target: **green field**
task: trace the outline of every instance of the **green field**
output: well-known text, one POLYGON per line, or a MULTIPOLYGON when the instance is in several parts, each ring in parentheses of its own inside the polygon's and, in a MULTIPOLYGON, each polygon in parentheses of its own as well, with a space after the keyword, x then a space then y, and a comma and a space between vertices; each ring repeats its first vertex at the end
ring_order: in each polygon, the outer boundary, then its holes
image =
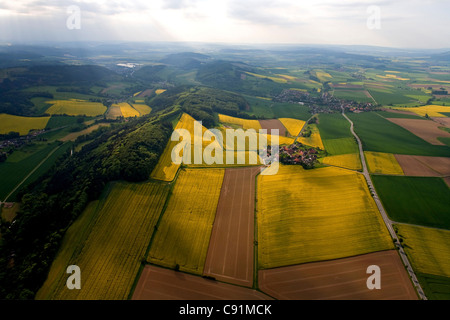
POLYGON ((447 277, 421 273, 417 272, 416 275, 418 279, 425 294, 429 300, 450 300, 450 278, 447 277))
POLYGON ((348 154, 359 153, 359 149, 356 140, 353 138, 341 138, 337 139, 327 139, 323 140, 323 144, 326 151, 331 155, 339 155, 348 154))
MULTIPOLYGON (((0 185, 0 198, 2 202, 8 195, 23 179, 55 149, 59 146, 57 142, 49 144, 38 144, 31 146, 24 147, 23 149, 14 152, 4 163, 0 163, 0 175, 2 182, 0 185)), ((58 156, 62 155, 71 145, 67 143, 55 151, 24 183, 22 186, 32 182, 47 171, 55 162, 58 156)), ((14 201, 18 190, 8 198, 8 201, 14 201)))
POLYGON ((351 100, 364 103, 374 103, 374 100, 366 95, 365 91, 361 90, 349 89, 335 89, 333 93, 333 96, 340 99, 347 100, 351 100))
POLYGON ((450 148, 447 146, 440 146, 432 145, 413 134, 407 130, 389 121, 374 113, 349 113, 348 116, 354 123, 355 131, 362 141, 364 151, 369 151, 399 154, 416 155, 435 156, 450 157, 450 148))
POLYGON ((333 139, 353 137, 353 136, 350 130, 350 123, 343 117, 341 113, 334 113, 330 114, 319 114, 319 121, 318 126, 322 139, 333 139))
POLYGON ((449 204, 450 194, 450 190, 446 183, 440 178, 418 177, 392 176, 375 175, 371 177, 383 204, 389 216, 395 221, 432 227, 450 229, 450 208, 449 204))
POLYGON ((272 107, 273 115, 274 113, 275 118, 292 118, 302 120, 307 120, 312 116, 310 112, 309 111, 309 107, 305 105, 294 104, 286 103, 274 103, 272 107))

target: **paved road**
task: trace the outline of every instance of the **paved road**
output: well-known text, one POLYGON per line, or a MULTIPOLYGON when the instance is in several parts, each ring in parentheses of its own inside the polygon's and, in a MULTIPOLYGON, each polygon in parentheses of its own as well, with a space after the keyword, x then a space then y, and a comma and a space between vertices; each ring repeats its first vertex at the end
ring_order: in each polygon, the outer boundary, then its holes
POLYGON ((374 199, 381 214, 385 224, 392 238, 395 240, 395 244, 400 254, 400 256, 406 268, 421 299, 427 300, 425 295, 407 257, 403 247, 400 242, 397 235, 394 230, 392 225, 393 221, 389 219, 385 210, 381 202, 375 189, 369 173, 367 167, 361 141, 357 134, 355 133, 354 129, 354 125, 352 121, 346 116, 343 107, 342 109, 342 115, 350 122, 351 126, 351 131, 358 143, 363 170, 363 174, 365 178, 368 185, 370 191, 374 199))

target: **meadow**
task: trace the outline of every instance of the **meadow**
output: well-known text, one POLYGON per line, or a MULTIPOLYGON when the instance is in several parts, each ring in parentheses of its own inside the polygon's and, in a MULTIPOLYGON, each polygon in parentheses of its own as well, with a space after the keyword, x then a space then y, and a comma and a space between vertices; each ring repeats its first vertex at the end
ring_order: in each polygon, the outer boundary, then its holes
POLYGON ((305 170, 298 166, 285 166, 281 165, 277 175, 258 176, 257 182, 258 261, 260 268, 272 268, 316 261, 320 261, 340 258, 389 249, 393 247, 391 239, 380 216, 362 175, 348 170, 330 167, 305 170))

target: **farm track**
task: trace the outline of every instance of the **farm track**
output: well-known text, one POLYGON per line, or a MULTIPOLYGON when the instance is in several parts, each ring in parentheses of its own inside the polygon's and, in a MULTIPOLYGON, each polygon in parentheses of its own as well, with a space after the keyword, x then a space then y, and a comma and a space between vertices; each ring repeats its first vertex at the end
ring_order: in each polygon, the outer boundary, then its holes
POLYGON ((427 299, 414 272, 407 256, 402 245, 401 244, 396 233, 393 228, 393 222, 388 216, 383 206, 375 189, 368 170, 363 149, 361 140, 354 130, 354 124, 347 116, 342 107, 342 114, 349 122, 351 126, 350 130, 356 139, 358 143, 362 165, 363 165, 363 174, 365 178, 369 188, 372 194, 376 204, 386 226, 391 236, 395 241, 396 248, 398 249, 401 258, 406 268, 421 299, 426 300, 427 299))

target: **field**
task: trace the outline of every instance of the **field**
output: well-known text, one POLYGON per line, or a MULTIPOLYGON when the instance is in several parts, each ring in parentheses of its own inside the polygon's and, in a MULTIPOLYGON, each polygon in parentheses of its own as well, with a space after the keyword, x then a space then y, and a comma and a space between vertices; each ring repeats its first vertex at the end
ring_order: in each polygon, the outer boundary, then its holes
POLYGON ((220 195, 204 270, 204 275, 212 277, 218 280, 243 286, 253 287, 254 241, 254 212, 255 190, 255 178, 260 169, 256 168, 226 169, 220 195))
POLYGON ((450 199, 450 189, 441 178, 419 177, 395 176, 382 176, 374 175, 372 179, 378 194, 389 216, 395 221, 433 227, 450 229, 450 208, 448 204, 448 199, 450 199))
POLYGON ((257 183, 258 255, 259 267, 265 269, 316 261, 329 260, 389 249, 394 246, 368 190, 364 179, 362 175, 348 170, 330 167, 311 170, 304 170, 300 167, 292 166, 281 166, 277 175, 269 176, 259 176, 257 183))
POLYGON ((25 117, 17 116, 6 114, 0 114, 0 134, 7 134, 10 132, 19 132, 20 135, 27 135, 31 129, 45 129, 51 117, 25 117))
POLYGON ((199 275, 202 275, 212 229, 224 175, 224 169, 183 169, 177 179, 167 207, 158 226, 155 236, 150 245, 148 259, 151 263, 199 275))
POLYGON ((348 116, 354 123, 356 132, 362 141, 364 150, 368 151, 398 154, 402 154, 450 157, 450 148, 446 146, 438 146, 432 145, 423 140, 407 130, 374 113, 363 113, 357 114, 349 112, 348 116))
POLYGON ((139 112, 141 116, 146 115, 150 113, 152 109, 148 106, 144 104, 133 104, 133 108, 139 112))
POLYGON ((302 129, 306 122, 302 120, 287 118, 280 118, 279 120, 284 126, 287 130, 289 134, 293 137, 297 137, 302 129))
POLYGON ((365 103, 373 103, 374 101, 371 96, 366 90, 344 89, 335 89, 332 95, 340 99, 347 100, 351 100, 360 102, 365 103))
POLYGON ((361 171, 362 169, 362 165, 359 153, 355 153, 353 154, 345 154, 333 156, 328 156, 322 159, 321 158, 322 163, 327 165, 339 167, 352 170, 356 170, 361 171))
POLYGON ((424 117, 427 115, 430 117, 444 117, 446 116, 442 113, 446 113, 450 112, 450 107, 448 106, 432 105, 428 105, 419 107, 403 108, 397 108, 395 109, 400 110, 412 112, 420 116, 424 117))
POLYGON ((417 273, 417 277, 426 295, 429 300, 450 300, 450 278, 448 277, 439 276, 428 274, 421 273, 417 273))
POLYGON ((446 176, 450 176, 450 158, 442 157, 410 156, 412 155, 395 155, 396 158, 402 169, 407 176, 428 176, 433 177, 446 176))
POLYGON ((59 139, 62 141, 74 141, 79 137, 85 135, 87 135, 100 128, 100 127, 109 126, 111 125, 107 123, 98 123, 100 124, 93 125, 88 128, 77 132, 73 132, 69 134, 63 138, 59 139))
POLYGON ((169 187, 165 184, 155 183, 129 184, 123 182, 112 185, 109 194, 104 194, 102 199, 90 203, 83 213, 75 222, 65 234, 60 250, 51 267, 47 280, 37 294, 37 299, 66 300, 82 299, 87 300, 120 300, 128 298, 146 251, 147 247, 169 191, 169 187), (66 267, 73 264, 78 265, 82 272, 82 290, 69 290, 66 286, 67 274, 66 267))
POLYGON ((132 300, 253 300, 274 300, 259 291, 211 280, 196 276, 182 273, 150 265, 146 265, 143 270, 138 283, 132 297, 132 300))
POLYGON ((446 293, 446 299, 450 298, 448 287, 450 275, 450 261, 448 258, 450 254, 450 231, 415 226, 403 225, 400 224, 396 226, 400 238, 404 244, 405 250, 409 258, 414 269, 419 273, 441 277, 446 277, 438 279, 440 283, 445 280, 447 288, 443 290, 442 286, 437 290, 446 293))
POLYGON ((219 114, 219 121, 222 123, 237 125, 241 127, 245 130, 249 129, 253 129, 257 131, 262 128, 258 120, 251 120, 238 118, 225 115, 221 114, 219 114))
POLYGON ((438 140, 438 137, 450 138, 450 133, 443 130, 439 129, 439 124, 433 121, 429 120, 405 119, 394 118, 388 120, 406 129, 429 143, 433 145, 443 145, 445 144, 438 140))
POLYGON ((340 138, 338 139, 329 139, 323 140, 323 144, 325 149, 328 153, 332 155, 336 155, 353 154, 358 152, 359 151, 358 146, 354 138, 340 138))
MULTIPOLYGON (((173 149, 180 143, 176 141, 169 141, 165 149, 151 175, 151 178, 164 181, 171 181, 174 179, 177 172, 180 166, 172 162, 171 154, 173 149)), ((191 141, 193 147, 194 144, 194 125, 195 119, 187 114, 183 114, 176 126, 174 130, 184 129, 190 132, 191 136, 191 141)), ((203 133, 208 129, 202 128, 203 133)))
POLYGON ((107 111, 106 114, 107 119, 111 119, 114 120, 118 118, 119 117, 123 117, 123 115, 121 109, 118 105, 113 104, 113 105, 110 106, 107 111))
MULTIPOLYGON (((2 181, 0 184, 0 201, 4 201, 6 197, 10 194, 19 183, 26 178, 24 182, 29 183, 33 182, 41 175, 51 168, 57 158, 63 154, 72 144, 66 144, 58 148, 58 143, 52 143, 50 144, 39 144, 28 146, 21 150, 15 151, 4 163, 0 163, 0 176, 2 181), (34 172, 32 171, 39 165, 40 165, 34 172)), ((18 190, 17 190, 6 200, 14 201, 18 190)))
POLYGON ((277 299, 286 300, 417 300, 417 295, 405 270, 397 252, 393 249, 359 256, 334 260, 330 261, 309 263, 301 265, 285 267, 259 271, 259 284, 262 291, 277 299), (368 276, 366 272, 369 265, 378 265, 382 271, 381 290, 368 290, 366 282, 368 276))
POLYGON ((397 161, 395 155, 386 153, 372 152, 366 151, 364 153, 369 172, 372 174, 400 175, 404 174, 401 166, 397 161))
POLYGON ((75 116, 81 115, 90 116, 97 116, 102 115, 108 110, 102 103, 92 102, 76 99, 72 99, 70 100, 57 100, 47 102, 52 105, 46 111, 46 113, 51 115, 56 114, 65 114, 75 116))
POLYGON ((350 123, 339 113, 334 113, 330 114, 319 114, 319 120, 318 127, 320 131, 321 136, 323 140, 331 139, 346 138, 353 137, 353 136, 350 130, 350 123))
POLYGON ((120 109, 123 116, 123 117, 127 118, 132 117, 136 117, 140 116, 140 113, 129 104, 125 102, 124 102, 117 105, 120 109))
POLYGON ((312 131, 310 137, 300 137, 296 140, 299 142, 306 145, 324 150, 324 144, 323 144, 319 130, 315 124, 310 124, 312 125, 308 125, 307 130, 308 128, 312 131))
POLYGON ((276 119, 272 119, 270 120, 259 120, 259 122, 261 126, 261 128, 267 130, 267 134, 272 135, 272 130, 277 129, 278 131, 278 135, 283 137, 286 136, 286 128, 280 120, 276 119))
POLYGON ((272 103, 271 107, 274 117, 279 119, 282 118, 292 118, 307 121, 312 115, 308 106, 304 105, 289 103, 272 103))

